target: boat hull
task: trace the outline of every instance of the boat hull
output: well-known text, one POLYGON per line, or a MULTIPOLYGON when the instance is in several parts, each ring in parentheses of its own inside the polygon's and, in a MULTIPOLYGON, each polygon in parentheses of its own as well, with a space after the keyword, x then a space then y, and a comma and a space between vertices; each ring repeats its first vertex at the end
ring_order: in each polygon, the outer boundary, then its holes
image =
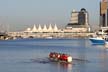
POLYGON ((49 55, 49 57, 50 61, 54 62, 58 62, 71 63, 72 61, 72 57, 70 55, 66 54, 59 53, 53 52, 52 51, 49 55))
POLYGON ((105 44, 105 43, 104 39, 101 39, 93 38, 88 39, 94 44, 105 44))
POLYGON ((108 40, 106 40, 105 43, 105 48, 108 49, 108 40))

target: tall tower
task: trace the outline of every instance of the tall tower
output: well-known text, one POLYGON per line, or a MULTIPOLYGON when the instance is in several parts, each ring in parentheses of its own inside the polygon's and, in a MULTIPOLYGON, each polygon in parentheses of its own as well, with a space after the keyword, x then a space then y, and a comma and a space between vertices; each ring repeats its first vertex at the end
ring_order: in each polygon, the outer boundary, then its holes
POLYGON ((89 18, 88 20, 89 16, 88 13, 85 8, 82 8, 79 13, 78 16, 78 23, 79 25, 83 25, 88 26, 89 22, 89 18))
POLYGON ((107 0, 102 0, 100 3, 100 27, 108 27, 108 9, 107 4, 108 4, 107 0))
POLYGON ((71 12, 71 16, 70 21, 69 23, 73 25, 78 25, 78 16, 79 12, 74 10, 71 12))

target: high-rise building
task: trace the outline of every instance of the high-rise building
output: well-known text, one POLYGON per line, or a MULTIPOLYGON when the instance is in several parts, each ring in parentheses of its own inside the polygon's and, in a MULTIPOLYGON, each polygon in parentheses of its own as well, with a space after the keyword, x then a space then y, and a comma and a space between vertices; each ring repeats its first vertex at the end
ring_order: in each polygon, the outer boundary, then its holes
POLYGON ((71 14, 71 18, 69 24, 76 25, 78 24, 78 16, 79 12, 77 11, 73 10, 71 14))
POLYGON ((100 3, 100 27, 108 27, 108 4, 107 0, 102 0, 100 3))
POLYGON ((78 24, 81 25, 86 25, 87 26, 89 22, 88 17, 88 11, 87 13, 86 9, 82 8, 78 15, 78 24))
POLYGON ((70 21, 67 25, 68 26, 73 26, 71 27, 76 26, 87 26, 89 24, 88 15, 88 11, 87 13, 86 9, 83 8, 79 11, 72 10, 74 11, 72 11, 70 21))
POLYGON ((73 31, 72 32, 74 31, 75 33, 76 31, 73 30, 75 29, 76 29, 78 33, 78 29, 80 29, 79 31, 80 33, 81 29, 83 29, 82 31, 86 32, 85 31, 87 32, 90 27, 89 26, 89 17, 88 13, 85 8, 83 8, 79 11, 77 11, 73 10, 71 14, 70 22, 66 25, 66 29, 72 29, 73 31))

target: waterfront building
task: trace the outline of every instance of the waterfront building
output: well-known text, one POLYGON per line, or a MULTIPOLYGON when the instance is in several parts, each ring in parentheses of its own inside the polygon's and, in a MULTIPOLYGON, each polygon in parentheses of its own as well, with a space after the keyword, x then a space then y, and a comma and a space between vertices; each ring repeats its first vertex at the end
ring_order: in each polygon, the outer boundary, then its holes
POLYGON ((100 27, 108 27, 108 5, 107 7, 108 3, 107 0, 102 0, 100 3, 100 27))
POLYGON ((87 10, 83 8, 79 11, 77 11, 73 10, 71 14, 70 22, 66 25, 65 32, 88 32, 90 30, 89 23, 89 16, 87 11, 85 11, 87 10))
POLYGON ((42 32, 42 28, 40 24, 39 24, 37 32, 42 32))
POLYGON ((53 32, 53 29, 51 23, 48 28, 48 32, 53 32))
POLYGON ((63 29, 59 29, 56 24, 54 25, 49 24, 48 26, 46 25, 41 26, 40 24, 38 25, 33 24, 35 25, 31 28, 27 28, 26 30, 18 32, 8 32, 8 35, 13 38, 17 38, 15 37, 22 38, 67 38, 80 37, 86 37, 92 34, 88 33, 83 33, 81 32, 85 32, 81 30, 86 30, 81 28, 76 28, 76 32, 77 30, 77 29, 81 31, 80 34, 79 32, 77 33, 71 33, 73 32, 69 33, 65 33, 65 30, 63 29))
POLYGON ((105 33, 108 29, 108 1, 106 0, 102 0, 100 3, 100 18, 99 31, 98 29, 97 34, 105 34, 105 33))
POLYGON ((27 28, 24 32, 31 33, 50 33, 57 32, 61 32, 60 28, 59 30, 56 24, 55 24, 53 28, 51 24, 50 23, 48 27, 45 25, 42 27, 39 23, 38 27, 38 29, 34 23, 34 25, 32 29, 31 28, 27 28))
POLYGON ((43 32, 48 32, 48 30, 46 26, 46 23, 43 28, 43 32))
POLYGON ((68 25, 78 24, 78 11, 73 10, 71 14, 71 16, 70 21, 68 25))
POLYGON ((55 23, 53 30, 53 32, 59 32, 59 30, 57 26, 56 25, 55 23))
POLYGON ((34 23, 33 29, 29 32, 37 32, 37 29, 34 23))

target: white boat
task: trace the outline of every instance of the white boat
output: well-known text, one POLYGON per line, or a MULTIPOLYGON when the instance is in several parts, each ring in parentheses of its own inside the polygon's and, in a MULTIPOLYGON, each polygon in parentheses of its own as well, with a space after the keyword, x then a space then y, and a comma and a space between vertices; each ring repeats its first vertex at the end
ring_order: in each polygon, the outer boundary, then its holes
POLYGON ((105 40, 105 44, 107 44, 108 46, 108 40, 105 40))
POLYGON ((92 37, 94 38, 89 38, 90 41, 94 44, 105 44, 105 40, 101 37, 92 37))
POLYGON ((105 39, 105 45, 108 45, 108 36, 106 36, 105 39))

